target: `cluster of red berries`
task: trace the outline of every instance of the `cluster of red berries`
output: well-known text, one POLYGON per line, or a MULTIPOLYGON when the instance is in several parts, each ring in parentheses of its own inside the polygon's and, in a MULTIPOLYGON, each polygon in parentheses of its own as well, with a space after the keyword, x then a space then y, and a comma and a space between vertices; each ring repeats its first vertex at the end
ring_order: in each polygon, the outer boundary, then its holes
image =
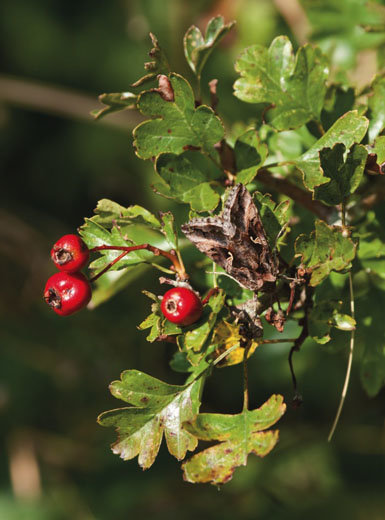
POLYGON ((90 282, 80 271, 87 263, 89 259, 89 249, 83 240, 78 235, 68 234, 59 239, 54 245, 51 251, 51 257, 59 272, 50 277, 47 282, 44 291, 44 297, 47 304, 58 314, 64 316, 72 314, 86 306, 91 298, 92 292, 90 282))
MULTIPOLYGON (((85 243, 78 235, 68 234, 59 239, 54 245, 51 251, 51 257, 59 272, 50 277, 45 285, 44 297, 47 304, 58 314, 64 316, 70 315, 83 308, 89 303, 92 293, 90 282, 80 271, 88 263, 90 251, 85 243)), ((174 287, 165 293, 161 302, 161 310, 163 314, 169 321, 178 325, 185 326, 193 324, 201 317, 203 306, 201 301, 197 294, 187 287, 174 287)))

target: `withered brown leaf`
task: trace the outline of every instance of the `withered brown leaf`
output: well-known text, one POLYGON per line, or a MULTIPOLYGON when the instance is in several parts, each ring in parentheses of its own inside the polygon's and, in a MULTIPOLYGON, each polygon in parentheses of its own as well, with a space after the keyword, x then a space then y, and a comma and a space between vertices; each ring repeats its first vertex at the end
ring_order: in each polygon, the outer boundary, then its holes
POLYGON ((273 289, 278 275, 278 266, 268 243, 260 216, 249 191, 241 184, 237 184, 230 192, 221 215, 216 217, 202 218, 194 218, 182 226, 182 231, 191 242, 202 252, 208 256, 221 267, 242 286, 253 291, 267 291, 273 289))

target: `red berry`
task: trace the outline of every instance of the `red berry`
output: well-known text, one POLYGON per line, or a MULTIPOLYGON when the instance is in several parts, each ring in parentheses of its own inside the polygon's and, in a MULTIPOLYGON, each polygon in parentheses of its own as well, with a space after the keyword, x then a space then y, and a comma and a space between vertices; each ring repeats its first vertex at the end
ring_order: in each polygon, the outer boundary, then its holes
POLYGON ((165 293, 161 302, 161 310, 164 316, 171 322, 183 326, 187 326, 196 322, 202 316, 202 303, 199 297, 190 289, 182 287, 175 287, 165 293))
POLYGON ((47 282, 44 291, 44 297, 46 302, 57 314, 65 316, 74 313, 87 305, 91 298, 92 293, 91 286, 87 278, 81 273, 75 273, 59 272, 50 277, 47 282))
POLYGON ((79 236, 72 234, 67 234, 60 238, 54 245, 51 251, 51 257, 57 268, 61 271, 69 272, 73 273, 79 271, 86 265, 89 259, 89 251, 87 246, 83 240, 79 236))

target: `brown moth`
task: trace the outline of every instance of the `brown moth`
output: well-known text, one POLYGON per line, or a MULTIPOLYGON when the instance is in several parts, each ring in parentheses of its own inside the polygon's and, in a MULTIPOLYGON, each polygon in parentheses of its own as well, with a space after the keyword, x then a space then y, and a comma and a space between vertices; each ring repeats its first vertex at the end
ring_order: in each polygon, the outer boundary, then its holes
POLYGON ((186 236, 198 249, 209 257, 220 266, 243 287, 255 291, 268 291, 273 289, 278 275, 278 264, 271 251, 258 210, 254 203, 250 192, 241 184, 237 184, 230 192, 221 215, 216 217, 202 218, 194 218, 182 226, 182 231, 186 236))

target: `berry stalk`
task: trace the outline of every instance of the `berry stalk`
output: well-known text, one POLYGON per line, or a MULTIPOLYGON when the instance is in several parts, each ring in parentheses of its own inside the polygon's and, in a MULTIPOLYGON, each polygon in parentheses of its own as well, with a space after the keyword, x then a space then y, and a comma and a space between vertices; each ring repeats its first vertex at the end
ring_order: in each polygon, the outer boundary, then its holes
POLYGON ((94 252, 107 250, 122 251, 122 254, 112 261, 100 272, 90 279, 91 283, 95 281, 112 267, 116 263, 120 260, 127 254, 133 251, 142 250, 147 250, 152 252, 156 256, 162 256, 168 259, 173 265, 175 271, 178 275, 179 279, 183 281, 188 279, 188 276, 185 270, 183 263, 182 264, 174 250, 168 252, 148 244, 140 244, 142 245, 130 246, 111 246, 107 245, 97 246, 90 249, 90 252, 94 252))

